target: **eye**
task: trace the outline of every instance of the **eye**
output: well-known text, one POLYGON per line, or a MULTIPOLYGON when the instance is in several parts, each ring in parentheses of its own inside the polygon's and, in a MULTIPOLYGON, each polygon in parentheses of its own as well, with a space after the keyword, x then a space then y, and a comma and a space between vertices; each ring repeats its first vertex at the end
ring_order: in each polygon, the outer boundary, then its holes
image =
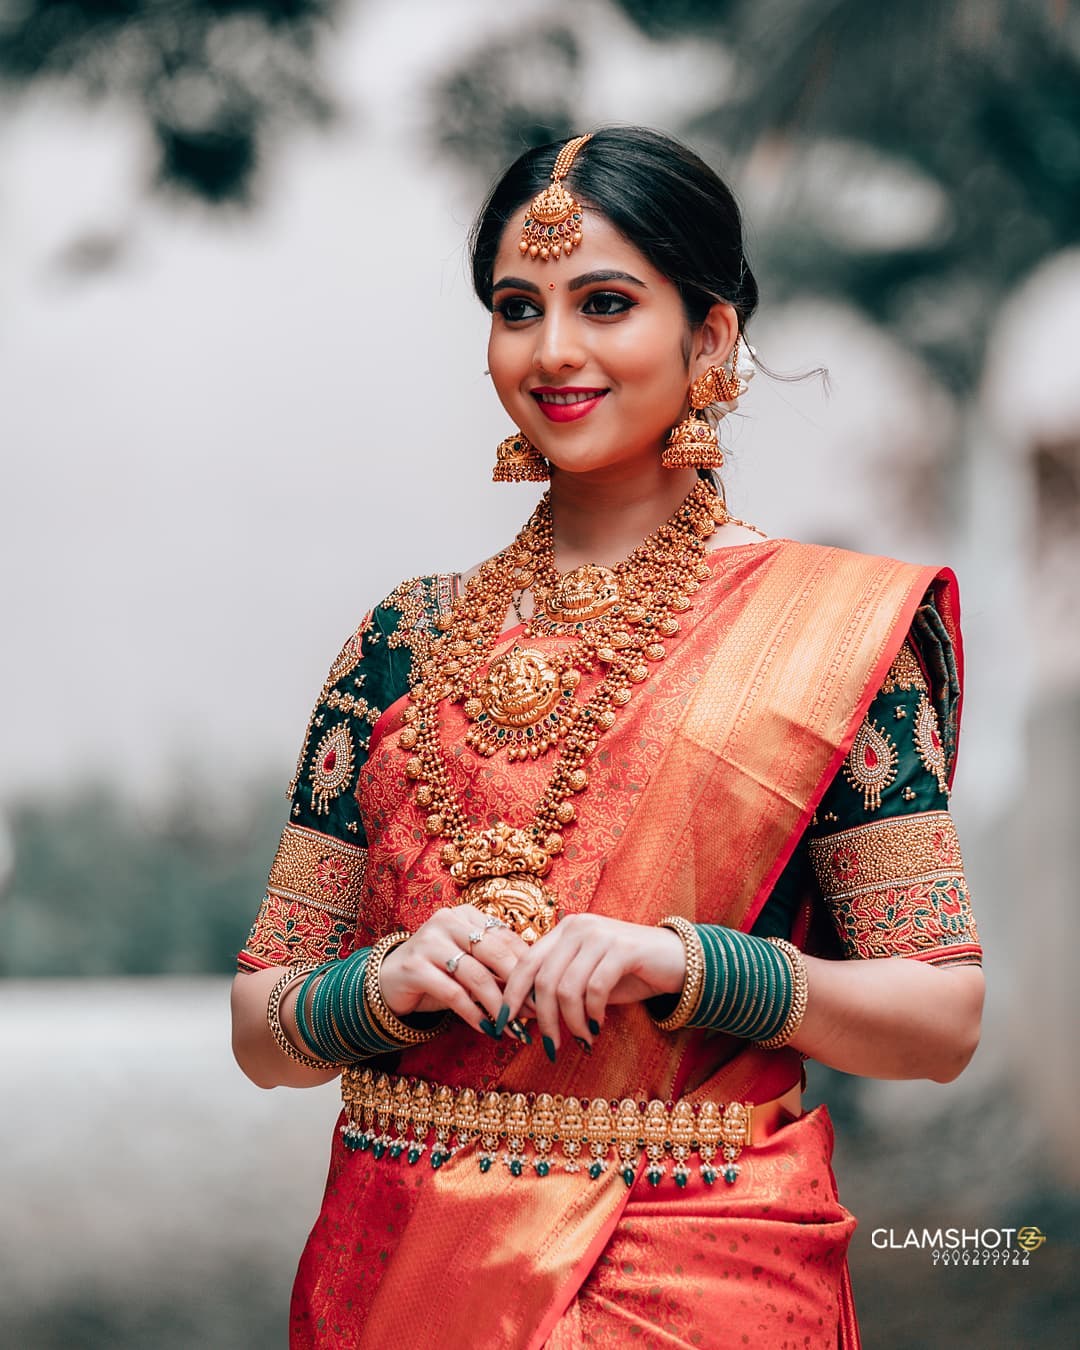
POLYGON ((636 305, 636 301, 618 292, 604 291, 598 291, 589 295, 582 308, 583 312, 600 317, 614 317, 627 312, 636 305))
POLYGON ((533 318, 538 317, 540 312, 539 308, 532 302, 521 296, 510 296, 499 302, 495 307, 496 312, 502 316, 507 322, 514 323, 533 318))

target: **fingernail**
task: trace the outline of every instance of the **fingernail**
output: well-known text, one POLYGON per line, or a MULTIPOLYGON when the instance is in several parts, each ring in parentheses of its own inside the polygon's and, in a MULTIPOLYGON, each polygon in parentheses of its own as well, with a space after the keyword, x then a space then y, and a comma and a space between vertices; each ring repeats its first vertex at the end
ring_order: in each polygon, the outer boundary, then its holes
POLYGON ((588 1019, 588 1027, 590 1032, 594 1037, 599 1035, 601 1029, 599 1023, 594 1019, 588 1019))
POLYGON ((574 1039, 581 1049, 586 1055, 591 1055, 592 1051, 592 1046, 584 1038, 576 1037, 574 1039))
POLYGON ((496 1019, 495 1026, 497 1033, 501 1035, 509 1018, 509 1004, 503 1003, 500 1008, 496 1019))
POLYGON ((501 1034, 493 1023, 486 1017, 480 1020, 480 1029, 487 1035, 493 1039, 501 1039, 501 1034))
POLYGON ((532 1045, 532 1038, 523 1024, 518 1019, 514 1019, 508 1022, 508 1027, 511 1033, 523 1044, 528 1045, 532 1045))
POLYGON ((556 1050, 554 1042, 552 1038, 545 1035, 542 1039, 544 1051, 550 1062, 554 1064, 556 1061, 556 1050))

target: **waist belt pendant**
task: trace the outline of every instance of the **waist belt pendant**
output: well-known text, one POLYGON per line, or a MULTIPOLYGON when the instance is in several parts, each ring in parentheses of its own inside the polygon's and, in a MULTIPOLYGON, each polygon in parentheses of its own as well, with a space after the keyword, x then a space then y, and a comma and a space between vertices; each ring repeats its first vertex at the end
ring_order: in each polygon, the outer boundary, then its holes
POLYGON ((658 1186, 666 1170, 666 1165, 664 1161, 668 1130, 668 1118, 664 1102, 654 1099, 647 1104, 643 1127, 645 1150, 649 1163, 646 1173, 649 1183, 654 1186, 658 1186))
POLYGON ((615 1130, 618 1157, 621 1164, 621 1177, 629 1188, 634 1182, 642 1141, 639 1134, 639 1109, 635 1099, 625 1098, 618 1105, 615 1121, 615 1130))
POLYGON ((405 1148, 411 1121, 411 1095, 408 1080, 400 1077, 395 1082, 392 1095, 392 1109, 395 1137, 390 1143, 388 1151, 390 1156, 395 1159, 400 1157, 405 1148))
POLYGON ((529 1117, 527 1096, 517 1092, 510 1097, 505 1115, 504 1128, 507 1140, 508 1150, 506 1161, 512 1175, 518 1177, 522 1174, 524 1163, 523 1155, 529 1131, 529 1117))
POLYGON ((433 1111, 430 1086, 422 1080, 416 1083, 412 1092, 412 1119, 413 1139, 407 1154, 408 1163, 416 1165, 426 1148, 426 1139, 432 1123, 433 1111))
POLYGON ((591 1162, 588 1171, 590 1178, 597 1179, 607 1168, 607 1159, 613 1136, 611 1108, 606 1100, 594 1098, 589 1104, 585 1119, 585 1132, 588 1140, 591 1162))
POLYGON ((582 1141, 585 1135, 585 1113, 578 1098, 571 1096, 564 1099, 559 1117, 558 1130, 564 1157, 563 1170, 568 1173, 575 1173, 580 1170, 579 1159, 583 1146, 582 1141))
POLYGON ((478 1126, 481 1149, 479 1157, 480 1172, 488 1172, 498 1156, 499 1136, 502 1125, 502 1113, 500 1095, 496 1092, 490 1092, 484 1095, 478 1114, 478 1126))
POLYGON ((454 1092, 449 1086, 443 1085, 437 1089, 432 1108, 432 1116, 435 1132, 435 1140, 430 1157, 431 1168, 438 1169, 455 1151, 450 1145, 450 1137, 454 1129, 454 1092))
POLYGON ((680 1188, 685 1187, 690 1175, 690 1170, 686 1161, 692 1151, 695 1132, 695 1120, 692 1107, 686 1101, 678 1101, 672 1111, 670 1125, 670 1136, 671 1152, 675 1162, 673 1173, 674 1180, 680 1188))
POLYGON ((532 1139, 536 1157, 534 1161, 534 1170, 539 1177, 546 1177, 551 1169, 551 1153, 554 1146, 557 1120, 555 1106, 555 1100, 549 1093, 539 1093, 536 1098, 532 1110, 532 1139))

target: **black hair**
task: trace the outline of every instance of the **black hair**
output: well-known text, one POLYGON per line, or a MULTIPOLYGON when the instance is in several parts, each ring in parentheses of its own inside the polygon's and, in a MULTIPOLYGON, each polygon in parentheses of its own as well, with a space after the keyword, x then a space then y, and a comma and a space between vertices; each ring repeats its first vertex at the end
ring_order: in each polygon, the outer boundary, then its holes
MULTIPOLYGON (((599 210, 629 242, 678 288, 690 327, 701 325, 712 305, 721 300, 735 307, 741 332, 758 305, 758 286, 744 255, 741 212, 731 190, 699 156, 677 141, 655 130, 639 127, 613 127, 596 130, 575 159, 565 183, 582 204, 599 210)), ((494 263, 503 231, 512 220, 516 225, 525 205, 548 184, 557 155, 565 142, 558 141, 525 151, 498 179, 478 213, 469 237, 474 289, 482 303, 491 310, 494 263)))

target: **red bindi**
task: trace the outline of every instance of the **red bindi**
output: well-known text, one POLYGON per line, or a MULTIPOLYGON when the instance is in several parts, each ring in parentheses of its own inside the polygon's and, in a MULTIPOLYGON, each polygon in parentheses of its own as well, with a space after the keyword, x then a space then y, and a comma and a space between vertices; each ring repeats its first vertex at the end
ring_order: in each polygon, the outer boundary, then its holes
POLYGON ((555 283, 551 282, 548 285, 549 290, 553 290, 557 287, 555 287, 555 283))

